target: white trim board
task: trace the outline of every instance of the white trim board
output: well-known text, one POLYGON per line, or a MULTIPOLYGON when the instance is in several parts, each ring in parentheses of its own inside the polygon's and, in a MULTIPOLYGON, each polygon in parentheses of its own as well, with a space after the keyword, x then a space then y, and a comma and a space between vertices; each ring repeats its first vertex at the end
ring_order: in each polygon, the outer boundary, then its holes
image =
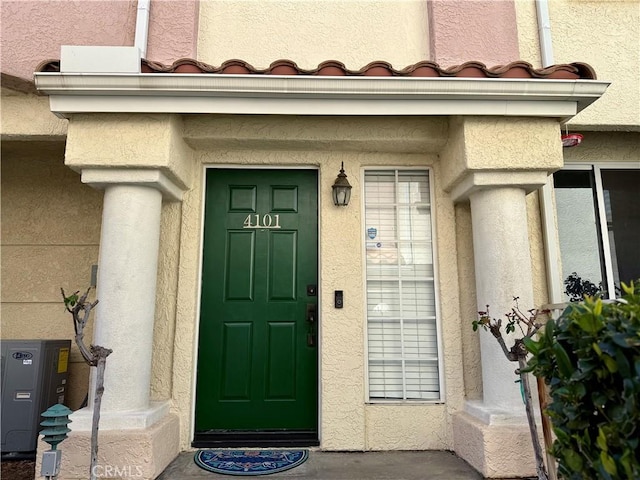
POLYGON ((61 118, 76 113, 184 113, 311 115, 473 115, 555 117, 567 120, 602 96, 610 82, 590 80, 577 80, 478 78, 358 77, 192 74, 114 74, 41 72, 34 75, 38 91, 50 96, 51 110, 61 118))

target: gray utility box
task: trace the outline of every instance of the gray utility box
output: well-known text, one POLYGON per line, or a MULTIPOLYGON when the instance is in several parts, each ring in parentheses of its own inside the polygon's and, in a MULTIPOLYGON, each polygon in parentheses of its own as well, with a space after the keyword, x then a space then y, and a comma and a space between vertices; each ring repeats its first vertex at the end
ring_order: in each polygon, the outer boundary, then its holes
POLYGON ((67 388, 68 368, 71 340, 0 340, 1 358, 1 449, 2 453, 19 452, 30 452, 36 450, 42 412, 58 403, 64 404, 67 388))

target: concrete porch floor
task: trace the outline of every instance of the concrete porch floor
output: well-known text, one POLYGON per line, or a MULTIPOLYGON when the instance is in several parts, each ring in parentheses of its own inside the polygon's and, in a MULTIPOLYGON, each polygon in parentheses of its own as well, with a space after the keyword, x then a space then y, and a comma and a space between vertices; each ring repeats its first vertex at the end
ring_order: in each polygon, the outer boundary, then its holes
MULTIPOLYGON (((341 480, 481 480, 484 478, 463 460, 451 452, 441 451, 330 452, 316 451, 311 450, 307 461, 300 466, 284 472, 262 476, 265 480, 288 479, 341 480)), ((168 480, 229 479, 233 477, 205 471, 197 466, 193 459, 196 452, 182 452, 156 480, 168 480)), ((255 476, 234 477, 236 478, 259 478, 255 476)))

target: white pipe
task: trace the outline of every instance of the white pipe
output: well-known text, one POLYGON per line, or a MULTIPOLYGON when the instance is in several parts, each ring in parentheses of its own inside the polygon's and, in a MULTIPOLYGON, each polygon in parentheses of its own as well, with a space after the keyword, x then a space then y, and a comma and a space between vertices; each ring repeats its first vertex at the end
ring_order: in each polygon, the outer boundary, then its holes
POLYGON ((545 250, 545 260, 547 275, 549 301, 551 304, 564 302, 563 293, 564 290, 560 256, 558 236, 553 198, 553 177, 549 176, 546 182, 539 191, 539 195, 541 206, 541 217, 545 250))
POLYGON ((148 39, 149 24, 150 6, 151 0, 138 0, 135 36, 134 46, 139 47, 141 58, 146 58, 148 39))
MULTIPOLYGON (((553 198, 553 177, 550 176, 539 192, 541 208, 541 217, 544 243, 549 299, 551 303, 560 303, 563 299, 563 286, 558 235, 553 198)), ((554 63, 551 32, 551 28, 548 5, 548 0, 535 0, 542 67, 548 67, 554 63)))
POLYGON ((554 59, 551 34, 551 28, 548 5, 548 0, 535 0, 536 6, 537 19, 541 54, 542 66, 547 67, 554 63, 554 59))

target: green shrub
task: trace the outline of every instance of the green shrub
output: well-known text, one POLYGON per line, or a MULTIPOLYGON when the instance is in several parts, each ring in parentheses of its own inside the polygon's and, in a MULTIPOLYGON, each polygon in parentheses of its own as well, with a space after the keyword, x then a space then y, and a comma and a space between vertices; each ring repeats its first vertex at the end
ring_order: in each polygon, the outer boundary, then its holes
POLYGON ((549 388, 552 402, 547 411, 556 436, 551 453, 558 459, 560 476, 570 480, 600 479, 640 479, 640 293, 633 283, 628 287, 623 284, 624 295, 622 301, 604 302, 600 299, 588 298, 567 308, 557 321, 549 321, 537 341, 527 341, 527 348, 533 355, 528 367, 536 376, 543 377, 549 388))

